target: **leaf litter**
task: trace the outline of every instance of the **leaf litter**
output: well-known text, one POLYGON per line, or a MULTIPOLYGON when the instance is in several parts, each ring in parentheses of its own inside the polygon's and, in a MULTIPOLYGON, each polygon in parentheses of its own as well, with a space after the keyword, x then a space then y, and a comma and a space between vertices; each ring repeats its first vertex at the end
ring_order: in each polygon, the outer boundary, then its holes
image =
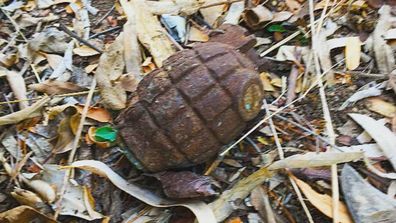
POLYGON ((0 150, 3 176, 0 176, 0 188, 6 199, 0 199, 0 222, 28 222, 35 219, 44 222, 85 221, 120 222, 124 221, 193 222, 196 217, 199 222, 368 222, 382 216, 384 222, 391 222, 395 210, 394 183, 396 167, 395 139, 396 119, 394 38, 395 40, 394 7, 393 1, 365 1, 355 0, 347 4, 337 2, 296 0, 276 1, 236 1, 208 0, 169 1, 127 0, 114 1, 63 0, 12 1, 0 1, 0 85, 0 150), (193 167, 183 167, 175 172, 146 173, 139 168, 139 163, 128 151, 118 135, 118 128, 113 121, 125 108, 135 104, 139 82, 175 52, 190 48, 192 44, 210 42, 213 35, 223 32, 220 28, 222 24, 243 25, 257 40, 254 50, 276 65, 268 66, 260 75, 269 109, 265 110, 245 128, 244 134, 234 138, 238 142, 210 161, 193 167), (340 179, 342 188, 330 184, 340 179), (334 166, 341 172, 340 176, 334 175, 334 166), (336 131, 332 136, 329 120, 336 131), (318 76, 326 82, 322 86, 318 76), (87 100, 92 102, 84 109, 87 100))

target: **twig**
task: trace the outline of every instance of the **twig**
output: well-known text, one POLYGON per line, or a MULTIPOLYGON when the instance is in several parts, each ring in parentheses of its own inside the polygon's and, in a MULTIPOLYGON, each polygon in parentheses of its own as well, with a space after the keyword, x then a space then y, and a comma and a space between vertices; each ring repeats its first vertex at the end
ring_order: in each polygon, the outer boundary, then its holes
POLYGON ((103 51, 99 49, 95 46, 90 43, 86 40, 80 37, 75 33, 70 30, 62 23, 60 23, 60 27, 65 33, 74 38, 83 44, 91 48, 100 53, 103 53, 103 51))
MULTIPOLYGON (((60 97, 77 96, 87 94, 91 91, 80 91, 82 92, 78 92, 63 94, 55 95, 51 95, 51 97, 60 97)), ((6 104, 10 103, 10 104, 22 102, 20 101, 30 101, 39 100, 43 98, 44 97, 37 97, 35 98, 20 100, 5 101, 1 101, 0 104, 1 105, 6 104)), ((97 88, 95 91, 94 89, 94 93, 98 92, 97 88)))
POLYGON ((120 26, 115 26, 117 27, 113 27, 98 33, 94 34, 89 37, 89 39, 92 39, 104 34, 117 30, 123 28, 120 26))
MULTIPOLYGON (((69 166, 74 160, 74 157, 76 153, 80 140, 81 137, 84 124, 90 105, 94 92, 94 90, 96 86, 96 79, 94 78, 91 83, 90 90, 87 97, 86 102, 82 111, 80 121, 78 127, 72 146, 72 148, 69 155, 68 162, 69 166)), ((67 169, 63 180, 63 185, 60 191, 59 199, 57 202, 57 209, 54 215, 54 220, 55 218, 56 220, 60 213, 61 209, 61 204, 68 185, 68 181, 72 174, 72 169, 67 169)))
MULTIPOLYGON (((289 103, 295 99, 296 95, 295 90, 296 92, 297 78, 298 80, 299 70, 297 64, 293 64, 290 74, 288 78, 288 86, 286 99, 286 103, 289 103)), ((301 54, 300 50, 297 49, 299 48, 295 48, 295 52, 297 61, 298 63, 301 58, 301 54)))
MULTIPOLYGON (((314 223, 312 216, 309 211, 309 210, 304 201, 301 193, 299 188, 292 177, 289 175, 292 175, 289 170, 286 170, 288 174, 289 179, 291 182, 292 186, 296 193, 299 200, 310 223, 314 223)), ((278 152, 280 159, 284 159, 284 154, 282 146, 278 137, 278 135, 274 124, 272 120, 272 118, 270 118, 268 119, 271 130, 273 134, 274 138, 278 151, 278 152)), ((264 106, 268 115, 270 116, 271 115, 270 111, 266 102, 266 100, 264 100, 264 106)))
MULTIPOLYGON (((101 22, 109 16, 115 8, 115 5, 113 5, 111 9, 102 16, 104 17, 101 17, 96 23, 95 21, 94 27, 98 26, 101 22)), ((94 38, 92 37, 91 37, 89 38, 94 38)))
MULTIPOLYGON (((329 108, 327 102, 326 95, 324 87, 320 73, 320 65, 318 56, 317 52, 318 52, 320 46, 317 45, 317 43, 319 32, 315 32, 314 21, 314 5, 313 0, 309 0, 309 7, 310 19, 312 36, 312 47, 314 58, 315 71, 319 87, 319 91, 322 105, 323 113, 324 118, 326 122, 326 129, 329 140, 331 144, 335 144, 335 133, 333 127, 329 108)), ((339 190, 338 181, 337 164, 331 165, 332 181, 332 215, 334 223, 338 223, 339 199, 339 190)), ((324 17, 324 14, 321 15, 324 17)), ((319 31, 319 27, 317 30, 319 31)))

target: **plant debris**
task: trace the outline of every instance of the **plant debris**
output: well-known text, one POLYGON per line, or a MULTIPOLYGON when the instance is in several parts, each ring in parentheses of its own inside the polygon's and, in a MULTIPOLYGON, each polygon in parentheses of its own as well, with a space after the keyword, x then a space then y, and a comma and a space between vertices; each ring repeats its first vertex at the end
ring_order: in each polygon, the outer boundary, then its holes
POLYGON ((394 0, 353 0, 349 1, 295 0, 264 1, 220 0, 0 0, 0 222, 153 222, 172 223, 215 222, 238 223, 275 222, 282 223, 379 222, 394 223, 396 218, 396 53, 396 5, 394 0))

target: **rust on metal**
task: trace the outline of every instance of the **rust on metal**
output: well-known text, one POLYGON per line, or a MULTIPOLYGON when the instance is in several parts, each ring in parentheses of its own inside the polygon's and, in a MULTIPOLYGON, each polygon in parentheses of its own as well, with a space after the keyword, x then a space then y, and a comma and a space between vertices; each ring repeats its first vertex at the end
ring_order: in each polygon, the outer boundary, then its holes
POLYGON ((263 94, 262 85, 255 65, 250 58, 242 53, 249 51, 255 43, 251 36, 246 36, 246 30, 237 26, 227 26, 224 33, 214 36, 210 42, 197 44, 191 49, 182 50, 169 57, 164 63, 163 67, 153 71, 143 78, 137 89, 137 97, 134 101, 116 120, 121 135, 129 149, 147 170, 153 172, 189 166, 202 163, 215 156, 223 145, 227 144, 242 132, 247 122, 255 117, 258 113, 262 104, 263 94), (233 36, 236 41, 229 40, 233 36))

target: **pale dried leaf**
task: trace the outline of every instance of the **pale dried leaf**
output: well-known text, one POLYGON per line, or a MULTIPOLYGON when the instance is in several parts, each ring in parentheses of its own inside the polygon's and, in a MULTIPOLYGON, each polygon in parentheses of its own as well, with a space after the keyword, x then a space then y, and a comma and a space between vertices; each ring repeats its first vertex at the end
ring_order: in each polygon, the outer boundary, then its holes
MULTIPOLYGON (((87 117, 100 122, 110 122, 112 118, 111 119, 111 115, 106 109, 98 107, 89 107, 87 114, 87 117)), ((80 114, 82 114, 83 108, 85 106, 80 105, 76 105, 75 107, 80 114)))
POLYGON ((86 170, 107 178, 117 187, 132 196, 144 202, 149 205, 156 207, 162 207, 183 206, 188 208, 194 213, 197 218, 198 222, 203 223, 213 223, 217 222, 213 213, 211 209, 205 203, 198 201, 194 201, 179 203, 162 198, 150 191, 142 188, 139 186, 131 182, 128 182, 108 167, 108 166, 101 162, 93 160, 80 160, 82 161, 77 161, 71 164, 71 168, 72 167, 78 168, 86 170))
POLYGON ((193 26, 192 25, 189 31, 188 37, 189 41, 208 42, 209 38, 208 34, 197 28, 193 26))
POLYGON ((245 178, 239 181, 230 189, 223 192, 216 200, 209 204, 215 215, 218 222, 220 222, 227 218, 234 210, 234 206, 233 203, 238 200, 242 200, 248 196, 253 189, 260 185, 271 176, 270 172, 266 168, 262 168, 245 178))
MULTIPOLYGON (((202 6, 205 2, 206 1, 192 0, 175 0, 153 1, 151 0, 146 2, 147 5, 151 12, 156 15, 169 14, 175 15, 179 14, 184 15, 191 15, 197 12, 201 5, 202 6)), ((219 3, 222 0, 218 0, 219 3)))
POLYGON ((240 18, 245 7, 245 6, 244 2, 236 2, 232 3, 224 19, 224 23, 222 24, 229 24, 238 25, 239 23, 240 18))
POLYGON ((262 5, 259 5, 255 7, 250 9, 246 9, 243 15, 244 19, 244 20, 250 27, 254 28, 258 28, 264 26, 265 24, 273 19, 273 14, 271 10, 262 5))
POLYGON ((396 39, 396 28, 392 28, 394 29, 389 29, 386 33, 384 37, 384 39, 388 40, 392 39, 396 39))
POLYGON ((65 81, 69 80, 70 76, 63 74, 65 73, 67 69, 71 71, 72 71, 72 63, 73 63, 72 59, 73 53, 74 41, 70 41, 62 59, 62 60, 54 70, 50 76, 49 79, 56 79, 60 81, 65 81))
POLYGON ((359 160, 363 158, 363 152, 351 152, 347 153, 331 152, 318 152, 320 153, 313 152, 309 152, 305 154, 297 154, 275 162, 268 167, 269 170, 274 170, 284 168, 306 168, 313 167, 330 166, 334 164, 349 162, 359 160))
POLYGON ((12 2, 6 6, 1 7, 1 9, 11 12, 16 11, 14 10, 19 9, 23 7, 24 3, 23 1, 14 1, 12 2))
POLYGON ((29 85, 29 88, 33 90, 51 95, 54 94, 64 94, 68 93, 79 92, 85 90, 85 88, 83 88, 71 82, 66 82, 55 80, 47 80, 45 81, 40 83, 34 84, 29 85))
POLYGON ((280 11, 282 12, 277 12, 273 14, 273 20, 272 18, 271 23, 282 22, 287 20, 294 15, 292 14, 294 13, 292 13, 288 11, 280 11))
POLYGON ((54 69, 62 62, 63 58, 63 57, 56 54, 45 54, 45 56, 48 62, 49 66, 53 69, 54 69))
POLYGON ((138 36, 140 42, 152 55, 157 66, 161 68, 163 61, 175 52, 174 48, 172 47, 172 43, 168 37, 165 29, 161 25, 157 17, 152 14, 148 9, 148 6, 144 0, 140 0, 130 1, 122 0, 120 2, 123 8, 126 13, 129 20, 136 20, 136 28, 138 36))
POLYGON ((98 64, 92 64, 88 65, 87 67, 85 67, 84 71, 88 74, 93 72, 98 66, 98 64))
POLYGON ((324 71, 328 71, 326 75, 326 80, 329 85, 333 85, 335 82, 334 73, 332 70, 332 64, 330 54, 330 50, 327 44, 327 36, 330 31, 331 33, 331 28, 324 30, 319 33, 316 40, 316 46, 317 46, 315 50, 318 56, 322 70, 324 71))
POLYGON ((264 91, 269 91, 274 92, 275 90, 274 86, 271 83, 271 82, 269 78, 269 74, 265 72, 261 73, 260 74, 260 78, 262 82, 264 91))
MULTIPOLYGON (((78 184, 69 180, 68 179, 65 193, 62 200, 62 206, 60 211, 60 215, 67 215, 74 216, 90 221, 97 219, 103 218, 103 215, 95 211, 93 205, 94 205, 93 200, 89 200, 93 197, 85 187, 78 184)), ((63 189, 64 183, 65 169, 61 169, 61 166, 57 165, 49 164, 45 164, 43 169, 40 174, 40 180, 41 180, 57 188, 58 194, 62 187, 63 189)))
POLYGON ((119 78, 122 74, 125 65, 123 55, 123 50, 124 48, 123 43, 123 39, 124 35, 121 33, 105 52, 101 55, 98 67, 96 71, 95 77, 103 100, 103 104, 108 107, 115 110, 119 110, 125 108, 126 104, 126 93, 124 89, 118 86, 113 84, 113 81, 119 78))
MULTIPOLYGON (((126 71, 134 76, 138 83, 142 78, 141 73, 141 66, 142 60, 140 47, 138 42, 136 21, 131 19, 126 22, 124 26, 124 58, 126 67, 126 71)), ((133 10, 135 8, 130 7, 130 10, 133 10)))
POLYGON ((134 74, 129 73, 127 74, 122 75, 119 81, 120 81, 120 84, 124 90, 130 92, 134 92, 137 88, 139 81, 134 74))
POLYGON ((275 217, 274 211, 271 206, 267 192, 260 186, 257 186, 252 192, 250 196, 252 205, 254 206, 255 210, 257 210, 260 214, 262 218, 267 220, 267 222, 276 222, 275 217))
POLYGON ((364 152, 364 155, 369 158, 379 158, 384 156, 384 154, 376 143, 374 143, 370 144, 357 145, 340 147, 336 148, 344 152, 364 152))
POLYGON ((300 3, 296 0, 286 0, 285 2, 290 11, 295 15, 297 15, 300 11, 302 7, 300 3))
POLYGON ((33 222, 37 221, 45 223, 57 223, 57 221, 52 219, 48 217, 31 207, 24 205, 23 206, 19 206, 7 211, 0 213, 0 222, 33 222))
POLYGON ((33 37, 33 39, 29 41, 29 49, 30 49, 34 51, 43 51, 49 53, 58 53, 63 54, 66 50, 68 47, 68 43, 70 40, 70 36, 69 36, 63 32, 53 27, 51 27, 46 29, 39 33, 36 33, 33 37))
POLYGON ((338 110, 342 110, 349 106, 350 105, 360 100, 365 98, 370 97, 381 95, 382 91, 382 90, 385 86, 384 83, 377 84, 369 83, 368 84, 364 86, 361 88, 351 96, 342 104, 338 110))
POLYGON ((87 57, 97 55, 100 53, 90 47, 86 46, 87 45, 83 45, 77 48, 73 49, 73 53, 82 57, 87 57))
POLYGON ((391 13, 391 7, 388 5, 383 5, 379 11, 380 17, 377 22, 376 28, 374 30, 372 34, 374 43, 373 45, 375 57, 379 71, 384 74, 388 74, 394 69, 395 63, 394 54, 391 47, 387 43, 384 38, 386 32, 390 29, 392 24, 391 13))
POLYGON ((350 70, 354 70, 355 69, 359 66, 360 62, 361 46, 362 43, 361 42, 359 38, 360 37, 348 37, 346 41, 345 52, 346 63, 346 67, 350 70))
POLYGON ((376 120, 368 116, 359 114, 349 114, 349 116, 369 133, 370 135, 377 143, 394 168, 396 170, 396 150, 393 148, 396 148, 396 135, 389 129, 383 125, 379 124, 376 120))
POLYGON ((341 176, 341 183, 344 196, 350 212, 356 222, 367 223, 376 222, 389 223, 393 223, 396 218, 396 200, 388 196, 376 188, 371 185, 364 179, 360 176, 358 172, 348 165, 344 165, 341 176))
MULTIPOLYGON (((301 180, 293 176, 291 176, 294 180, 305 196, 311 203, 314 206, 320 211, 327 216, 331 218, 332 216, 332 198, 326 194, 321 194, 312 189, 308 184, 301 180)), ((339 206, 338 215, 338 221, 342 223, 353 223, 353 221, 350 216, 347 208, 345 204, 340 201, 338 205, 339 206)))
POLYGON ((22 178, 25 184, 26 184, 31 188, 38 194, 39 194, 41 198, 45 201, 49 203, 53 203, 54 202, 56 197, 56 193, 53 187, 48 183, 44 181, 40 180, 30 180, 23 178, 22 178))
POLYGON ((44 105, 51 100, 50 99, 49 97, 44 97, 32 105, 31 106, 16 112, 0 117, 0 125, 15 124, 20 122, 26 119, 33 118, 39 116, 41 116, 41 110, 44 105))
POLYGON ((172 38, 178 42, 185 42, 186 33, 187 23, 187 19, 184 17, 176 15, 162 15, 161 17, 161 21, 169 31, 169 29, 173 31, 173 34, 171 31, 170 34, 172 37, 172 38))
MULTIPOLYGON (((8 55, 1 53, 0 54, 0 66, 4 66, 4 67, 8 68, 14 65, 14 64, 18 62, 19 58, 17 54, 6 54, 8 55)), ((5 74, 1 74, 0 76, 2 76, 5 74)))
POLYGON ((25 81, 21 74, 17 72, 5 69, 6 68, 0 67, 0 76, 4 74, 6 75, 7 79, 8 82, 17 100, 20 100, 19 105, 20 109, 23 109, 28 107, 29 105, 26 94, 27 94, 25 81))
POLYGON ((396 106, 391 103, 385 101, 379 98, 370 98, 366 100, 366 105, 368 109, 384 116, 390 118, 392 118, 396 116, 396 106))
MULTIPOLYGON (((224 5, 216 5, 216 6, 205 8, 203 8, 199 10, 204 18, 205 21, 210 25, 214 27, 217 27, 218 23, 218 20, 223 13, 224 11, 224 5)), ((206 0, 205 3, 211 4, 216 3, 219 1, 217 0, 206 0)))

